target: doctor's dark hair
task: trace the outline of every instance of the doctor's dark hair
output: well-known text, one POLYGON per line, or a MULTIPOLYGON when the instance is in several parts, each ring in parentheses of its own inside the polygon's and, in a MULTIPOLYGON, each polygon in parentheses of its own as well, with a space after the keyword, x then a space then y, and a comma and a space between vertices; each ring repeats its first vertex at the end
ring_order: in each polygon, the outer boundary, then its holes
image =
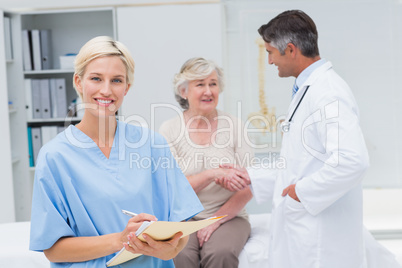
POLYGON ((75 60, 74 65, 75 72, 73 78, 73 85, 76 90, 77 94, 82 98, 82 94, 77 90, 75 82, 75 75, 82 79, 83 75, 85 74, 86 68, 89 63, 95 59, 102 57, 113 56, 118 56, 122 61, 126 68, 127 82, 128 84, 132 85, 134 78, 134 68, 135 66, 134 61, 128 49, 125 45, 118 41, 116 41, 112 38, 107 36, 98 36, 90 40, 82 47, 77 55, 75 60))
POLYGON ((283 56, 288 43, 292 43, 297 47, 305 57, 314 57, 319 55, 318 42, 318 34, 316 26, 314 22, 307 14, 300 10, 288 10, 278 15, 266 24, 262 25, 258 30, 259 34, 261 35, 265 42, 270 43, 270 45, 278 49, 283 56))

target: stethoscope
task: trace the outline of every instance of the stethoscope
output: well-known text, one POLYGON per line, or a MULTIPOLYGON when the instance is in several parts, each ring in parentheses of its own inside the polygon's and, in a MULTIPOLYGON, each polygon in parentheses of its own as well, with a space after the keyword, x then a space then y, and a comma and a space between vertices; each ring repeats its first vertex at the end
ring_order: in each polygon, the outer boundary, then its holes
POLYGON ((304 92, 297 105, 293 111, 293 112, 290 118, 286 121, 281 123, 281 128, 283 132, 289 132, 292 119, 299 106, 303 99, 309 87, 310 86, 307 86, 305 91, 304 92))

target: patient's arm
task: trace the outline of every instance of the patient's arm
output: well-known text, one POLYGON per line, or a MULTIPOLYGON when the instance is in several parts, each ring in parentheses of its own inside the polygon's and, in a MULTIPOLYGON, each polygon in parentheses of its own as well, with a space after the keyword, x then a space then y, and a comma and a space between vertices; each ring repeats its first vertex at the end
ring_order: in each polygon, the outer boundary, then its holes
POLYGON ((251 184, 250 178, 248 173, 246 169, 244 168, 238 167, 234 167, 234 165, 230 164, 226 164, 219 166, 222 168, 226 169, 230 169, 234 171, 234 176, 228 176, 215 179, 216 183, 230 191, 239 191, 244 189, 249 185, 251 184))

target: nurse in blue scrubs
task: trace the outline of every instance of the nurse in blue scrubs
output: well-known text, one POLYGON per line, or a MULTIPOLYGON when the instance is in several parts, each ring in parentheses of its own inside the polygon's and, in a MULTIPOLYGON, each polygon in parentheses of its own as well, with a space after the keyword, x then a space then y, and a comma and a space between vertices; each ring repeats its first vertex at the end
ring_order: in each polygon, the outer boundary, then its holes
POLYGON ((186 244, 188 237, 180 238, 181 233, 177 233, 170 241, 155 241, 148 237, 145 242, 141 242, 133 235, 144 220, 182 221, 188 219, 204 209, 189 183, 177 165, 164 138, 150 130, 127 124, 117 119, 115 115, 133 82, 134 70, 134 62, 127 48, 123 44, 105 36, 92 39, 81 48, 75 63, 74 86, 81 98, 85 107, 85 112, 81 122, 74 126, 70 125, 65 131, 43 146, 39 154, 36 167, 32 208, 30 250, 43 252, 51 262, 51 267, 106 267, 106 263, 124 246, 133 253, 145 254, 118 267, 175 267, 172 260, 186 244), (131 218, 122 213, 122 209, 139 214, 131 218))

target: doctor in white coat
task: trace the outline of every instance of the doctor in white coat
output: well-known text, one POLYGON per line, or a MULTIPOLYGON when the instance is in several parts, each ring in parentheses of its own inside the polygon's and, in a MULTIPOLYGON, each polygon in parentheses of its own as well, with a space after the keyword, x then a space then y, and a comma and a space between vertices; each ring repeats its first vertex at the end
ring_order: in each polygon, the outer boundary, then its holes
POLYGON ((282 123, 283 135, 281 158, 287 163, 284 169, 266 169, 248 168, 248 174, 243 172, 244 181, 216 181, 230 190, 238 190, 251 182, 251 188, 258 203, 273 198, 269 262, 271 268, 367 268, 364 248, 362 216, 362 193, 361 180, 369 165, 369 161, 364 139, 359 124, 359 111, 351 90, 341 77, 334 71, 330 62, 320 58, 317 42, 318 36, 315 24, 311 18, 302 11, 294 10, 281 13, 267 24, 260 27, 259 32, 265 42, 269 63, 277 66, 280 77, 296 77, 294 95, 289 108, 286 120, 282 123))

